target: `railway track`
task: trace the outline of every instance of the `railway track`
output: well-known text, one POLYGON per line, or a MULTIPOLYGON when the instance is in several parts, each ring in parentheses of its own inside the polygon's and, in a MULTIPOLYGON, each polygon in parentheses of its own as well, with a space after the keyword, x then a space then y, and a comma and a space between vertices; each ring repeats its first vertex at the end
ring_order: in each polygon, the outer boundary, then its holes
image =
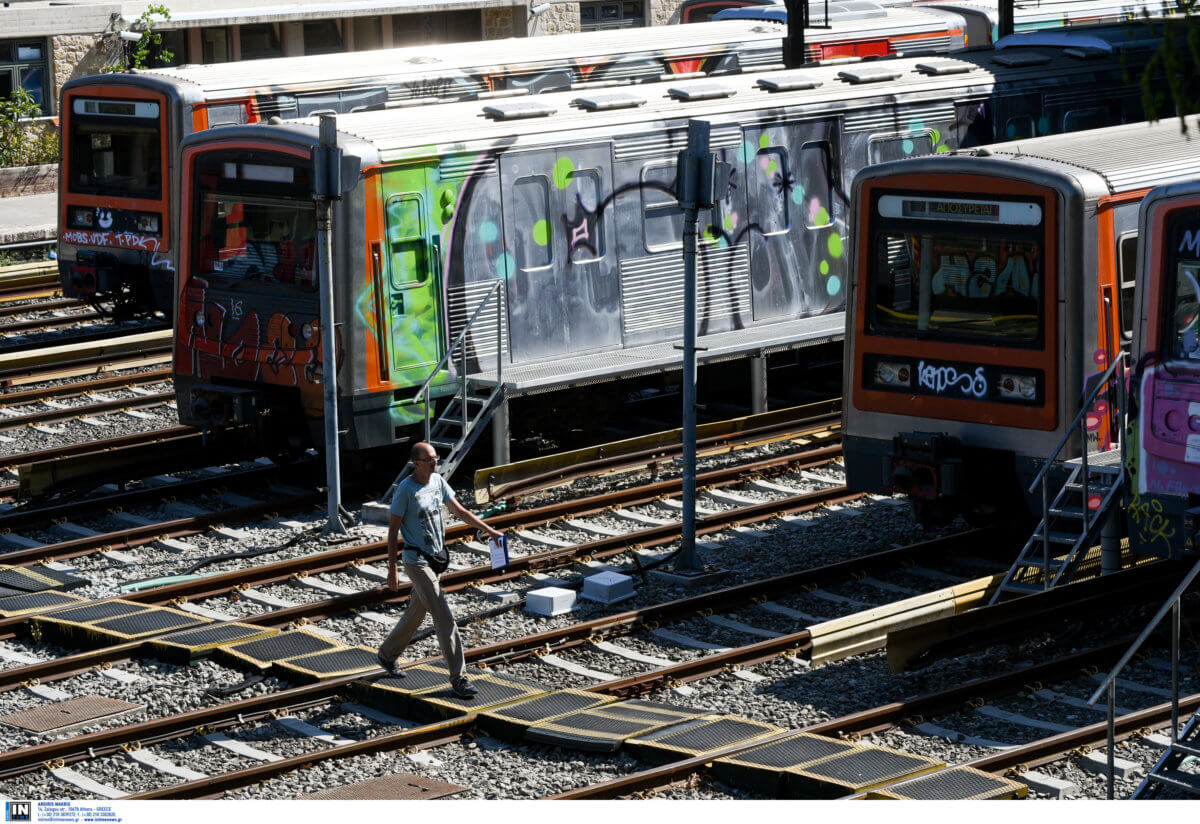
POLYGON ((43 262, 18 264, 0 268, 0 303, 4 303, 37 299, 61 294, 58 278, 57 265, 53 260, 43 262))
MULTIPOLYGON (((979 535, 946 538, 765 580, 756 581, 637 610, 632 610, 517 638, 498 641, 470 650, 470 660, 494 665, 525 659, 551 645, 557 652, 600 641, 600 648, 612 648, 603 638, 618 638, 648 627, 653 632, 660 623, 741 605, 764 603, 766 598, 794 592, 797 587, 843 580, 853 575, 895 567, 903 561, 940 559, 971 544, 980 546, 979 535)), ((190 733, 200 726, 207 731, 243 726, 262 718, 326 705, 354 679, 344 678, 202 710, 179 717, 156 719, 75 739, 62 740, 0 755, 0 775, 13 776, 42 767, 43 761, 74 763, 137 746, 143 747, 190 733)), ((595 690, 613 694, 636 694, 657 684, 703 677, 723 670, 730 662, 743 663, 775 657, 782 651, 811 648, 804 633, 794 633, 777 642, 767 642, 744 649, 733 648, 710 657, 698 656, 644 676, 615 680, 595 690)), ((190 790, 178 797, 193 797, 190 790)), ((538 660, 550 660, 544 653, 538 660)), ((252 777, 261 781, 261 772, 252 777)))
POLYGON ((139 330, 116 336, 111 330, 91 341, 42 346, 8 348, 0 353, 0 389, 90 374, 109 373, 131 368, 151 366, 169 362, 171 357, 171 329, 139 330))

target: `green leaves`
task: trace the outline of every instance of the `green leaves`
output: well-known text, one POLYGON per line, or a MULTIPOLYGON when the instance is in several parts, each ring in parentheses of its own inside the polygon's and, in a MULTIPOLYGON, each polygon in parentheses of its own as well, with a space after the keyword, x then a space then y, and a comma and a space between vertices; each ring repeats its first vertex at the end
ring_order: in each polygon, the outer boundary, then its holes
POLYGON ((30 120, 42 116, 41 108, 29 92, 22 88, 16 88, 7 100, 0 100, 0 167, 20 166, 56 162, 59 158, 59 140, 57 130, 47 123, 35 123, 30 120))

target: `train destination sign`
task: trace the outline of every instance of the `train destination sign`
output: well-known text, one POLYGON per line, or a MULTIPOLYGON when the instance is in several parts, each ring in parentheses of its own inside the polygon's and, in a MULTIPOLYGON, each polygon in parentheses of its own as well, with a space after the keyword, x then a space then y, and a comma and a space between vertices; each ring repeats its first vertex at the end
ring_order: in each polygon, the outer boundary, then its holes
POLYGON ((1035 226, 1041 223, 1042 211, 1038 203, 1011 201, 986 201, 970 199, 915 197, 895 195, 882 195, 878 203, 879 214, 884 217, 915 219, 1035 226))

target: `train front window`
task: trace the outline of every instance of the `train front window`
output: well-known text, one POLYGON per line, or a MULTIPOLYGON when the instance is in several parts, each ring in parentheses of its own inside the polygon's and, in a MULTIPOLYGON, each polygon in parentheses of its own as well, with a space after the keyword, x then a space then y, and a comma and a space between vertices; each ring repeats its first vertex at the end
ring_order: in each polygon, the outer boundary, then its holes
POLYGON ((75 193, 158 200, 162 198, 163 161, 161 149, 162 130, 159 104, 145 101, 76 98, 73 102, 68 141, 69 187, 75 193))
POLYGON ((309 288, 316 285, 315 248, 315 211, 311 203, 253 198, 237 195, 207 194, 202 198, 198 226, 197 273, 203 276, 239 281, 289 284, 309 288))
POLYGON ((880 216, 913 220, 888 220, 874 233, 871 301, 873 330, 878 333, 893 333, 961 339, 983 339, 991 342, 1032 343, 1040 337, 1043 313, 1044 277, 1044 244, 1036 227, 1041 221, 1041 209, 1034 204, 1010 203, 1005 204, 963 200, 886 196, 879 200, 880 216), (1005 218, 1015 218, 1018 225, 1006 224, 1005 218))
POLYGON ((1174 299, 1170 314, 1169 327, 1169 342, 1171 358, 1177 360, 1200 360, 1200 260, 1192 259, 1180 259, 1176 261, 1174 299))

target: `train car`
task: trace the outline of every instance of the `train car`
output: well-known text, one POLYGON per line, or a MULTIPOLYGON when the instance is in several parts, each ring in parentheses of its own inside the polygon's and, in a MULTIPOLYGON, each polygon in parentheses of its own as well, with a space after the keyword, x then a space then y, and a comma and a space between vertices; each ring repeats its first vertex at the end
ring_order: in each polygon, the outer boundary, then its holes
MULTIPOLYGON (((358 159, 359 176, 337 211, 333 247, 340 342, 339 379, 346 448, 364 449, 406 439, 426 411, 413 394, 431 375, 440 395, 455 392, 452 377, 431 372, 460 336, 469 351, 463 371, 474 385, 499 389, 504 398, 667 369, 677 364, 682 317, 681 211, 673 193, 676 162, 691 117, 710 121, 713 149, 734 167, 731 186, 705 223, 698 278, 701 359, 734 360, 841 338, 848 187, 859 168, 909 155, 942 153, 986 141, 1015 122, 1062 130, 1099 105, 1116 121, 1140 113, 1140 91, 1121 81, 1123 63, 1135 66, 1150 53, 1101 56, 1079 50, 1039 49, 965 52, 953 58, 901 58, 543 96, 533 99, 464 102, 412 110, 354 113, 337 118, 344 153, 358 159), (464 325, 479 310, 477 326, 464 325)), ((311 122, 213 129, 187 138, 183 151, 184 210, 175 370, 180 420, 215 431, 232 422, 270 421, 274 436, 320 426, 323 367, 313 255, 313 222, 308 160, 317 132, 311 122)))
POLYGON ((1200 504, 1200 273, 1200 178, 1158 188, 1145 195, 1138 220, 1137 281, 1131 354, 1134 366, 1131 378, 1125 456, 1128 484, 1127 518, 1131 547, 1139 555, 1176 558, 1195 550, 1198 508, 1200 504))
MULTIPOLYGON (((1021 494, 1070 431, 1062 459, 1077 458, 1083 448, 1074 424, 1089 380, 1103 372, 1132 337, 1138 209, 1148 188, 1195 173, 1195 148, 1174 120, 1153 125, 1143 123, 1013 142, 940 156, 902 161, 864 170, 852 184, 854 240, 848 298, 843 445, 848 485, 854 490, 907 493, 925 520, 938 522, 960 513, 977 522, 1042 508, 1021 494)), ((1103 449, 1116 430, 1115 405, 1098 401, 1088 436, 1090 450, 1103 449)))
MULTIPOLYGON (((59 270, 65 294, 111 309, 116 318, 171 310, 177 230, 174 203, 179 140, 196 131, 220 125, 238 125, 278 117, 303 117, 321 109, 335 112, 567 89, 582 84, 655 82, 663 75, 725 74, 781 62, 782 27, 767 22, 728 21, 692 25, 581 33, 534 39, 513 39, 159 69, 82 78, 65 83, 61 100, 63 152, 59 207, 59 270)), ((961 25, 950 25, 945 16, 895 8, 883 19, 837 19, 830 28, 811 31, 812 53, 819 58, 823 48, 863 42, 883 53, 915 48, 948 51, 964 46, 961 25)))
MULTIPOLYGON (((1050 2, 1016 2, 1014 10, 1014 33, 1031 33, 1073 27, 1114 24, 1140 20, 1145 16, 1159 18, 1178 11, 1157 0, 1057 0, 1050 2)), ((950 24, 964 29, 969 48, 999 43, 999 0, 981 0, 977 2, 954 2, 950 0, 896 0, 892 2, 884 0, 883 6, 890 8, 902 7, 932 13, 938 12, 950 15, 947 20, 950 24)), ((787 23, 787 9, 782 3, 753 3, 742 0, 694 0, 698 5, 710 9, 719 5, 723 10, 710 12, 712 20, 760 20, 787 23)), ((1011 42, 1024 45, 1025 41, 1017 40, 1011 42)), ((814 14, 819 13, 819 6, 814 9, 814 14)), ((836 14, 831 13, 831 19, 836 19, 836 14)))

